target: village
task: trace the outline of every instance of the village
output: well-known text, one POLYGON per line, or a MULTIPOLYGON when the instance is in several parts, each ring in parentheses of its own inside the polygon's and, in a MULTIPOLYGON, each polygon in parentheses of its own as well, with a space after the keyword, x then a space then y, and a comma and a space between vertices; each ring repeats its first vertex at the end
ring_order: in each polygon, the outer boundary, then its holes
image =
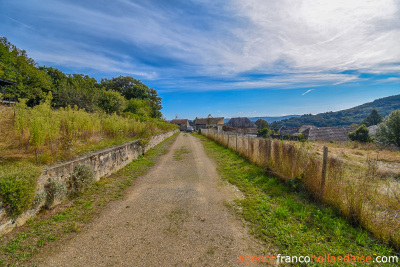
MULTIPOLYGON (((283 126, 275 128, 271 128, 271 137, 276 139, 310 141, 350 141, 349 134, 357 129, 357 125, 337 127, 318 127, 311 125, 303 125, 299 127, 289 127, 283 126)), ((179 125, 181 131, 198 131, 201 129, 215 129, 219 132, 223 132, 227 134, 248 135, 254 137, 258 136, 258 130, 263 130, 246 117, 240 117, 232 118, 226 123, 224 123, 225 119, 224 117, 213 117, 209 116, 208 118, 195 118, 194 120, 184 119, 175 119, 169 122, 178 125, 179 125)), ((373 137, 376 133, 377 128, 376 124, 368 127, 369 132, 369 136, 373 137)))

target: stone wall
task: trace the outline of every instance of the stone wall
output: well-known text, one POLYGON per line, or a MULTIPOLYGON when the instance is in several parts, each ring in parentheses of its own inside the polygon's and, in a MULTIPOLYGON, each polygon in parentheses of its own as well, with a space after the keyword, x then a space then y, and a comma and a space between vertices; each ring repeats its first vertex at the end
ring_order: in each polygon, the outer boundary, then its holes
POLYGON ((92 169, 96 182, 102 177, 107 176, 117 171, 125 166, 140 155, 141 155, 178 131, 177 130, 158 134, 152 137, 146 146, 141 146, 139 140, 130 142, 117 146, 90 153, 72 160, 43 168, 42 173, 39 177, 36 190, 36 197, 31 209, 22 214, 14 220, 8 217, 5 212, 5 209, 0 201, 0 236, 10 231, 15 227, 22 225, 29 219, 36 215, 44 206, 52 207, 60 203, 65 200, 67 196, 65 190, 65 194, 58 195, 49 203, 46 192, 46 186, 51 181, 55 182, 62 187, 67 188, 67 183, 76 166, 81 165, 87 165, 92 169))

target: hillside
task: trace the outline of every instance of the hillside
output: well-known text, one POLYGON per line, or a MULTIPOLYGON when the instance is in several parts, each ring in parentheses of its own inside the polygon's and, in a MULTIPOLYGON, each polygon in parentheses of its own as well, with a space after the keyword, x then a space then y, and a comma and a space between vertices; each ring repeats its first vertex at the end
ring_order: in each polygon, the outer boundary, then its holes
MULTIPOLYGON (((268 123, 272 123, 276 121, 280 121, 282 120, 291 118, 296 117, 301 117, 301 115, 288 115, 284 116, 279 116, 275 117, 271 116, 259 117, 249 117, 250 121, 255 122, 259 119, 262 119, 268 122, 268 123)), ((224 123, 227 123, 230 119, 231 118, 226 118, 224 121, 224 123)))
POLYGON ((332 126, 347 126, 353 124, 358 124, 362 122, 370 113, 374 108, 384 117, 390 114, 393 110, 400 109, 400 95, 395 95, 375 100, 375 101, 367 103, 348 109, 335 112, 327 112, 314 115, 306 114, 300 117, 286 119, 279 122, 279 125, 284 125, 290 127, 298 127, 305 124, 309 124, 314 125, 319 127, 332 126))

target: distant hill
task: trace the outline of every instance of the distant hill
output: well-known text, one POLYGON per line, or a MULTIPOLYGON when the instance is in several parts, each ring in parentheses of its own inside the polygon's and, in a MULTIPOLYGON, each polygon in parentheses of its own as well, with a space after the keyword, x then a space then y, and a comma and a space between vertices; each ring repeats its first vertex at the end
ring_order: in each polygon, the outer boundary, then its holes
MULTIPOLYGON (((249 117, 250 121, 254 122, 258 120, 258 119, 262 119, 267 121, 269 123, 273 123, 275 121, 280 121, 282 120, 291 118, 296 117, 301 117, 301 115, 285 115, 287 116, 272 117, 268 116, 264 117, 249 117)), ((229 118, 225 118, 224 121, 224 123, 226 123, 231 119, 229 118)))
POLYGON ((280 126, 284 125, 290 127, 298 127, 305 124, 310 124, 318 127, 333 126, 348 126, 352 124, 360 124, 370 113, 374 108, 384 117, 390 114, 393 110, 400 109, 400 95, 395 95, 393 96, 387 97, 375 100, 375 101, 364 104, 348 109, 335 112, 327 112, 314 115, 308 114, 299 117, 286 119, 279 122, 280 126))

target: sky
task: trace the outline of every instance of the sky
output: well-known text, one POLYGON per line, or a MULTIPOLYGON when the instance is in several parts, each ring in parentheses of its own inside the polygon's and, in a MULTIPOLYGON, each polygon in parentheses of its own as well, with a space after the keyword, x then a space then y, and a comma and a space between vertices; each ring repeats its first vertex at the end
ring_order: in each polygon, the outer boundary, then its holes
POLYGON ((400 0, 187 0, 32 0, 0 0, 0 36, 5 36, 13 44, 22 49, 40 65, 53 66, 67 73, 82 73, 99 79, 130 75, 157 90, 162 99, 163 108, 162 112, 167 119, 204 117, 208 115, 230 117, 281 116, 279 115, 317 113, 345 109, 391 95, 400 94, 400 0))

